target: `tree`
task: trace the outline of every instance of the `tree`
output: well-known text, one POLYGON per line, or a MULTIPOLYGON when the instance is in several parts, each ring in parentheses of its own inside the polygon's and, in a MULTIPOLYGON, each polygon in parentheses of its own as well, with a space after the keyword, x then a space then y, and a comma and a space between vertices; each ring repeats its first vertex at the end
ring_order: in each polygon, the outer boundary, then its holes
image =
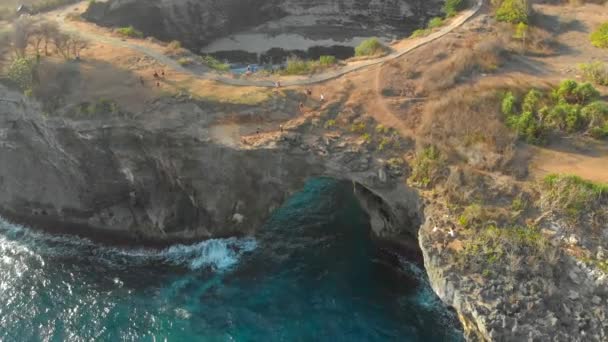
POLYGON ((26 58, 18 57, 11 64, 8 69, 7 75, 10 80, 18 86, 24 91, 32 88, 34 80, 33 73, 33 64, 31 60, 26 58))
POLYGON ((498 9, 496 11, 495 16, 498 21, 508 22, 515 24, 522 23, 527 23, 532 10, 529 0, 502 0, 499 5, 498 9))
POLYGON ((521 23, 517 24, 515 33, 514 38, 522 40, 522 50, 525 50, 527 34, 529 28, 527 24, 523 22, 519 22, 521 23))
POLYGON ((31 18, 27 17, 21 17, 13 22, 12 43, 13 49, 15 54, 18 58, 22 58, 26 56, 27 47, 28 47, 30 39, 34 31, 34 22, 31 18))
POLYGON ((53 36, 53 42, 56 48, 57 52, 58 53, 67 60, 70 59, 71 47, 71 39, 69 35, 62 33, 58 33, 53 36))
POLYGON ((80 57, 80 53, 83 49, 87 47, 87 41, 83 40, 76 36, 72 36, 70 39, 70 43, 72 51, 73 54, 75 58, 79 59, 80 57))
POLYGON ((48 48, 49 43, 53 43, 54 37, 60 33, 58 26, 55 22, 44 21, 39 24, 38 30, 38 34, 43 37, 44 45, 44 52, 47 57, 49 55, 48 48))

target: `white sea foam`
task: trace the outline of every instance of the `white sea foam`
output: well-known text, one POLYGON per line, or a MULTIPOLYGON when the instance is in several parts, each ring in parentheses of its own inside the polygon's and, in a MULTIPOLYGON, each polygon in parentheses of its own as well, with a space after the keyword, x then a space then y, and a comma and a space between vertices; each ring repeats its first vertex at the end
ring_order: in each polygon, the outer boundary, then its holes
POLYGON ((243 255, 254 250, 257 246, 257 241, 251 237, 243 238, 211 239, 191 245, 175 245, 163 250, 143 248, 133 249, 103 246, 86 239, 73 236, 61 235, 51 235, 8 222, 0 217, 0 252, 5 255, 12 254, 27 255, 43 262, 44 257, 53 256, 90 258, 115 266, 123 267, 131 265, 143 265, 154 262, 164 263, 170 265, 187 267, 193 270, 208 268, 218 271, 228 269, 236 264, 243 255))

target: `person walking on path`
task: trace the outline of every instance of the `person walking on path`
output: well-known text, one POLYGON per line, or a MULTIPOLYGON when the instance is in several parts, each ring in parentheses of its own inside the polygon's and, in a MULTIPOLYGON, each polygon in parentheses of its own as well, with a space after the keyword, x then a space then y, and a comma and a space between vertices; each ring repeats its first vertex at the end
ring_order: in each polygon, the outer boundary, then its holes
POLYGON ((325 100, 325 98, 323 92, 320 96, 320 102, 324 102, 325 100))

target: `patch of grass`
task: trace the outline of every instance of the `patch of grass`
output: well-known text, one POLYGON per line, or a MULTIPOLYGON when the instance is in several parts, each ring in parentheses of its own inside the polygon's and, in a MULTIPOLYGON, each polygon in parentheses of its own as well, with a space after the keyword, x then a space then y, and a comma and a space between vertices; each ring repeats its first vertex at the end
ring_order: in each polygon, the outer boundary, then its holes
POLYGON ((325 121, 324 128, 327 129, 333 129, 336 125, 336 120, 332 119, 325 121))
POLYGON ((580 222, 585 214, 592 211, 599 206, 608 202, 608 184, 598 183, 586 180, 574 175, 569 175, 551 174, 544 178, 542 184, 542 196, 544 205, 559 215, 565 215, 568 220, 572 223, 576 223, 580 222))
POLYGON ((374 56, 381 55, 387 52, 387 48, 376 38, 369 38, 358 45, 355 49, 355 57, 374 56))
POLYGON ((548 251, 550 244, 548 240, 537 227, 525 226, 499 227, 495 225, 491 225, 485 228, 475 229, 466 232, 466 241, 459 255, 463 264, 478 268, 484 272, 489 269, 493 269, 500 264, 506 265, 508 255, 515 255, 538 258, 537 259, 550 261, 553 256, 548 251))
POLYGON ((226 63, 223 63, 218 60, 212 56, 208 55, 206 55, 201 57, 201 59, 202 63, 206 65, 208 67, 215 70, 225 72, 230 71, 230 65, 226 63))
POLYGON ((367 128, 367 126, 365 122, 359 122, 357 123, 353 123, 351 126, 351 132, 358 133, 364 133, 367 128))
POLYGON ((335 65, 337 62, 336 56, 324 55, 319 57, 319 65, 327 67, 335 65))
POLYGON ((440 27, 444 24, 444 22, 443 18, 439 17, 434 17, 428 22, 427 27, 428 29, 432 29, 440 27))
POLYGON ((592 45, 599 48, 608 48, 608 22, 601 24, 592 34, 591 32, 590 38, 592 45))
POLYGON ((466 1, 464 0, 446 0, 444 4, 442 9, 446 16, 446 17, 450 17, 455 15, 466 7, 466 1))
POLYGON ((412 183, 426 188, 434 183, 440 175, 442 169, 444 165, 444 160, 439 150, 434 145, 429 147, 425 148, 416 154, 412 164, 412 173, 409 179, 412 183))
POLYGON ((416 29, 410 36, 410 38, 414 38, 423 37, 431 33, 431 30, 427 29, 416 29))
POLYGON ((337 65, 337 60, 335 56, 324 55, 320 57, 318 61, 305 60, 295 57, 288 58, 286 67, 281 73, 285 75, 302 75, 311 74, 332 66, 337 65))
POLYGON ((116 29, 116 32, 121 35, 126 37, 135 38, 143 38, 144 36, 143 32, 136 30, 133 26, 129 26, 127 27, 123 27, 116 29))
POLYGON ((579 68, 582 73, 584 78, 588 81, 600 85, 604 86, 608 86, 608 65, 599 61, 595 61, 595 62, 579 64, 579 68))

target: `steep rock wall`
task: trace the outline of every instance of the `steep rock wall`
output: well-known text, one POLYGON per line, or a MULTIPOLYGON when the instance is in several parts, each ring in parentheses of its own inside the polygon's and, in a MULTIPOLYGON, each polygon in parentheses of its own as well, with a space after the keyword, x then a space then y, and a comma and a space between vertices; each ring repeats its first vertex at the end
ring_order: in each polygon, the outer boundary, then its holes
MULTIPOLYGON (((321 140, 304 138, 301 133, 291 132, 256 147, 241 149, 221 145, 210 140, 205 132, 205 118, 197 126, 183 117, 146 127, 146 123, 119 119, 99 121, 89 120, 82 122, 42 117, 39 107, 19 94, 0 88, 0 98, 10 100, 0 103, 0 215, 12 220, 46 229, 98 238, 161 244, 215 237, 253 233, 291 194, 300 190, 309 177, 326 176, 352 181, 372 218, 372 226, 378 236, 402 236, 415 239, 420 206, 417 195, 400 182, 383 174, 382 167, 365 152, 349 150, 329 154, 318 152, 326 148, 321 140)), ((195 104, 171 105, 176 107, 184 106, 184 116, 205 116, 195 104)))
POLYGON ((340 0, 336 1, 322 0, 113 0, 106 3, 99 2, 92 5, 83 16, 89 20, 105 26, 125 26, 132 25, 146 34, 166 41, 179 40, 186 46, 196 51, 214 39, 222 37, 278 19, 288 16, 314 16, 319 20, 336 23, 353 22, 364 27, 389 26, 400 29, 407 33, 424 22, 427 17, 438 15, 442 0, 340 0))

